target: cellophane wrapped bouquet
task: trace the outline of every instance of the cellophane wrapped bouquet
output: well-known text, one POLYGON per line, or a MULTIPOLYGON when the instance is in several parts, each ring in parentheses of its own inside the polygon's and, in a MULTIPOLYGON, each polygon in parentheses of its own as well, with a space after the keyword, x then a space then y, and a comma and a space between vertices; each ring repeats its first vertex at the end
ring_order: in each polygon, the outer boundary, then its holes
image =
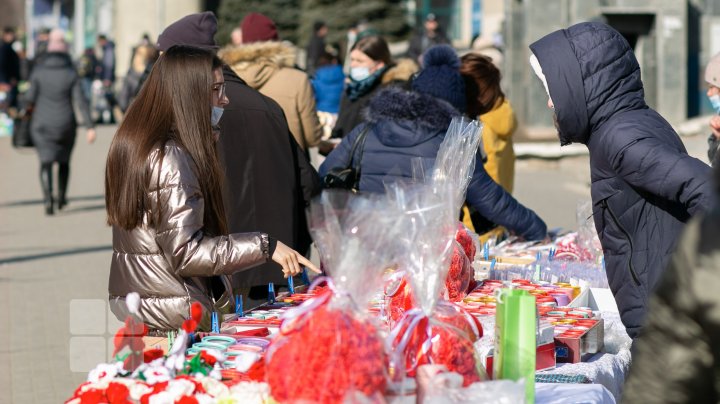
MULTIPOLYGON (((438 152, 432 174, 431 182, 436 189, 444 189, 449 194, 445 195, 459 212, 465 200, 466 192, 473 175, 476 164, 482 164, 478 151, 481 139, 482 125, 477 121, 470 121, 464 118, 454 118, 450 125, 438 152)), ((446 289, 448 293, 448 299, 452 301, 460 301, 467 295, 469 286, 474 278, 473 262, 476 248, 470 232, 462 223, 458 223, 457 233, 455 235, 456 243, 453 247, 453 254, 449 270, 446 279, 446 289)))
POLYGON ((458 119, 453 121, 440 150, 432 179, 423 185, 407 186, 399 185, 389 191, 403 214, 402 219, 407 229, 399 238, 404 256, 400 265, 404 267, 417 307, 406 312, 392 330, 387 339, 392 350, 391 371, 400 381, 405 374, 413 376, 418 366, 426 364, 440 364, 461 375, 465 386, 483 379, 484 375, 481 364, 476 360, 473 344, 482 336, 482 328, 474 318, 458 306, 441 298, 443 288, 447 288, 448 274, 456 247, 467 258, 456 238, 458 230, 457 213, 464 199, 465 189, 459 190, 454 179, 471 173, 469 160, 474 161, 478 143, 480 127, 477 123, 458 119))
MULTIPOLYGON (((435 186, 441 186, 447 193, 444 197, 449 198, 451 204, 457 207, 458 212, 464 201, 467 188, 472 177, 478 155, 477 151, 481 140, 482 123, 461 118, 452 119, 444 140, 439 149, 430 178, 425 178, 422 162, 414 162, 413 169, 416 183, 431 183, 435 186)), ((460 301, 466 296, 474 282, 474 270, 472 265, 479 242, 476 236, 459 221, 452 249, 452 255, 445 280, 445 286, 440 293, 446 293, 447 300, 460 301)), ((416 307, 408 278, 409 275, 401 263, 396 271, 387 277, 384 290, 385 296, 385 312, 389 326, 394 326, 406 311, 416 307)), ((392 186, 388 188, 390 194, 396 193, 392 186)))
POLYGON ((398 235, 400 226, 386 196, 362 196, 340 191, 327 191, 311 204, 309 215, 310 229, 318 248, 329 278, 316 280, 315 284, 326 283, 329 290, 286 314, 277 337, 273 341, 266 356, 266 379, 270 386, 273 398, 280 402, 302 402, 335 403, 360 397, 378 399, 383 396, 387 383, 387 358, 383 339, 379 336, 374 319, 367 315, 367 307, 372 297, 381 288, 384 270, 395 253, 392 246, 398 235))

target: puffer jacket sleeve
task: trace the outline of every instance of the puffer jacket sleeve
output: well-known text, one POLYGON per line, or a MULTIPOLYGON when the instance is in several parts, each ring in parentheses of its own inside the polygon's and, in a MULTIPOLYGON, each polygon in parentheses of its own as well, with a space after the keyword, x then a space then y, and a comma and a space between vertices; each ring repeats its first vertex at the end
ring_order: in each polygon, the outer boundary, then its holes
POLYGON ((297 104, 299 109, 299 114, 302 127, 304 140, 306 148, 317 146, 320 141, 322 134, 322 126, 317 115, 316 102, 312 86, 308 78, 305 76, 300 84, 300 90, 298 94, 299 99, 297 104))
POLYGON ((528 240, 543 240, 547 235, 547 227, 543 220, 534 212, 518 202, 512 195, 508 193, 489 176, 483 166, 481 158, 478 153, 474 172, 468 188, 466 199, 482 216, 495 223, 504 227, 528 240))
MULTIPOLYGON (((694 219, 687 226, 676 250, 662 279, 650 300, 648 314, 641 336, 633 343, 633 361, 629 376, 623 391, 623 401, 627 403, 645 403, 660 402, 667 403, 716 402, 716 387, 717 350, 713 347, 716 343, 720 324, 717 320, 717 258, 710 260, 703 256, 698 247, 702 244, 717 244, 717 237, 707 237, 703 243, 700 220, 694 219)), ((708 227, 716 228, 715 222, 711 222, 708 227)))
POLYGON ((191 159, 183 150, 175 146, 167 146, 161 169, 158 157, 151 158, 153 167, 151 179, 152 183, 148 197, 151 212, 156 212, 160 209, 160 217, 156 226, 156 241, 166 259, 177 275, 185 277, 227 275, 267 262, 270 258, 268 235, 260 233, 239 233, 226 236, 208 237, 203 230, 204 201, 191 159))
MULTIPOLYGON (((629 138, 625 143, 618 143, 617 139, 621 136, 616 136, 613 141, 605 142, 607 158, 616 174, 633 187, 669 201, 675 202, 683 205, 691 216, 710 208, 713 198, 713 192, 710 166, 687 154, 679 152, 663 142, 657 137, 652 136, 629 138)), ((622 133, 624 128, 615 128, 616 133, 622 133)))
POLYGON ((344 137, 340 143, 326 158, 319 168, 319 174, 321 178, 324 178, 328 173, 330 171, 337 168, 345 168, 350 164, 351 156, 350 156, 353 144, 355 140, 365 126, 365 124, 361 124, 354 128, 350 134, 344 137))

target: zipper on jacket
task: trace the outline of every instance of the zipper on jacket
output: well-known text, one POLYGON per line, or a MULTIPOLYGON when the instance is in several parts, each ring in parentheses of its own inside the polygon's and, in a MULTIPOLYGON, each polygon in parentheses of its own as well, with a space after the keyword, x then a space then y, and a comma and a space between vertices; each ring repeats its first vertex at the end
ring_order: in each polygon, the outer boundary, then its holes
POLYGON ((632 239, 630 235, 620 223, 618 219, 610 208, 608 204, 606 198, 602 202, 602 207, 608 211, 612 219, 616 225, 625 236, 630 244, 630 252, 628 265, 631 276, 634 282, 637 286, 641 286, 641 283, 637 274, 633 266, 632 260, 632 256, 634 248, 632 239))

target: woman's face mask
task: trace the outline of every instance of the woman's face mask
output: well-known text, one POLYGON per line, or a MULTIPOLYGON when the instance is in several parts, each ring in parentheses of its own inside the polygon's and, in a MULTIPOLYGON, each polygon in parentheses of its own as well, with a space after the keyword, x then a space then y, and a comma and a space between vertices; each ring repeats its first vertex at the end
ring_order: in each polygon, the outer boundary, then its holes
POLYGON ((223 114, 224 110, 223 108, 215 106, 212 107, 211 118, 211 125, 214 127, 219 125, 219 122, 223 114))
POLYGON ((708 97, 708 98, 715 112, 719 115, 720 115, 720 94, 715 94, 708 97))
POLYGON ((357 66, 359 67, 355 67, 351 68, 350 73, 350 77, 355 81, 361 81, 367 78, 371 75, 370 70, 367 66, 357 66))

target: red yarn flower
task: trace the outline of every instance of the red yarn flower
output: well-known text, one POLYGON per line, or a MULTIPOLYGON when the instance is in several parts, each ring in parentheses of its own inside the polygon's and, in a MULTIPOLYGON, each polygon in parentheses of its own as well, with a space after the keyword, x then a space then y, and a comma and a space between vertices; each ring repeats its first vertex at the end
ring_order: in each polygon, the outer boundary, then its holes
POLYGON ((108 402, 103 391, 98 389, 89 389, 81 394, 79 397, 81 401, 81 404, 99 404, 104 403, 108 402))
POLYGON ((164 351, 161 349, 151 349, 144 351, 143 355, 144 363, 149 363, 164 356, 164 351))
POLYGON ((191 396, 184 396, 179 399, 175 401, 175 404, 199 404, 198 400, 195 397, 191 396))
POLYGON ((190 309, 191 317, 195 322, 200 323, 202 318, 203 309, 202 305, 198 302, 193 302, 191 305, 190 309))
POLYGON ((201 360, 210 366, 214 366, 217 361, 216 357, 208 353, 204 350, 203 349, 200 353, 201 360))
POLYGON ((414 297, 408 280, 406 276, 403 276, 399 279, 391 279, 385 290, 386 302, 386 310, 390 325, 393 326, 396 322, 402 318, 406 311, 410 310, 416 306, 414 297))
POLYGON ((107 387, 105 391, 105 395, 109 403, 110 404, 129 404, 130 402, 128 399, 130 393, 128 388, 125 384, 113 382, 110 382, 107 387))
POLYGON ((456 239, 462 247, 464 252, 471 262, 475 259, 476 250, 476 246, 473 239, 470 234, 468 229, 460 222, 458 225, 458 230, 456 234, 456 239))
POLYGON ((451 263, 446 279, 445 285, 448 292, 448 298, 452 301, 461 301, 467 294, 471 278, 474 278, 474 271, 470 262, 459 243, 454 243, 453 252, 451 263))
POLYGON ((306 314, 301 323, 291 330, 281 330, 280 334, 272 343, 266 361, 266 379, 271 389, 273 397, 280 402, 292 400, 322 403, 333 403, 342 402, 348 392, 357 391, 369 397, 384 393, 386 386, 385 370, 387 363, 382 340, 378 336, 373 325, 357 318, 350 312, 340 309, 336 309, 325 303, 306 314))

